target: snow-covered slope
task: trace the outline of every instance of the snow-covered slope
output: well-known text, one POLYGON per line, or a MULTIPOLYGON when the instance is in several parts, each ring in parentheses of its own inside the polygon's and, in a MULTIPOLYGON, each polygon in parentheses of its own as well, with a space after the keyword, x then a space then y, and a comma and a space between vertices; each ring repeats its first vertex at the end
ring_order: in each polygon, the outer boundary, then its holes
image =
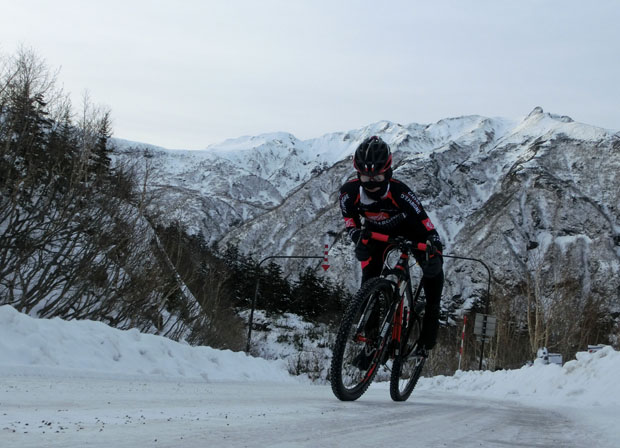
MULTIPOLYGON (((123 148, 123 156, 151 166, 153 190, 158 193, 157 207, 163 220, 180 220, 191 232, 201 232, 211 242, 238 244, 241 250, 260 256, 293 254, 322 255, 323 244, 330 244, 330 270, 326 273, 334 279, 343 280, 353 289, 357 285, 359 272, 344 233, 337 202, 339 185, 354 174, 350 158, 358 144, 369 135, 379 135, 390 144, 394 153, 395 176, 406 182, 417 193, 445 241, 448 253, 484 258, 502 288, 515 288, 533 268, 530 261, 534 255, 561 269, 544 275, 579 278, 585 289, 579 293, 585 297, 602 284, 604 295, 620 308, 620 180, 620 136, 613 131, 575 122, 568 117, 550 114, 537 107, 521 120, 470 116, 446 119, 430 125, 378 122, 359 129, 302 141, 289 134, 279 133, 233 139, 199 152, 123 148), (532 240, 540 247, 535 253, 525 251, 532 240)), ((454 310, 482 292, 486 272, 473 265, 456 264, 445 294, 447 307, 454 310)), ((290 272, 298 269, 300 262, 291 262, 283 267, 290 272)))
POLYGON ((204 446, 206 441, 215 446, 309 446, 351 443, 353 433, 345 428, 370 427, 372 432, 358 435, 357 446, 375 446, 397 430, 397 436, 402 442, 403 430, 415 424, 414 429, 430 436, 431 445, 460 442, 466 446, 502 446, 511 441, 523 445, 560 446, 582 446, 585 439, 597 446, 617 446, 620 434, 616 421, 620 406, 620 383, 616 380, 620 364, 620 353, 607 347, 594 354, 582 353, 562 367, 535 363, 532 367, 494 372, 456 372, 454 376, 421 378, 407 405, 418 417, 402 422, 402 407, 391 404, 386 383, 374 384, 358 403, 341 403, 333 396, 328 385, 315 385, 287 374, 285 363, 202 347, 192 347, 157 336, 110 328, 99 322, 34 319, 5 306, 0 307, 0 404, 0 440, 7 446, 52 446, 56 447, 109 446, 204 446), (361 443, 368 436, 371 443, 361 443), (450 428, 449 437, 442 431, 450 428))
MULTIPOLYGON (((154 380, 179 380, 209 382, 233 381, 252 382, 306 383, 305 378, 290 376, 283 360, 266 360, 227 350, 218 350, 207 347, 194 347, 159 336, 141 333, 135 330, 125 331, 116 329, 96 321, 66 321, 58 318, 37 320, 6 305, 0 307, 0 376, 25 376, 89 378, 116 378, 154 380)), ((563 367, 535 362, 533 366, 515 370, 456 372, 454 376, 440 376, 422 379, 417 387, 421 390, 448 391, 476 394, 494 398, 531 398, 569 403, 576 401, 588 406, 612 406, 620 410, 620 384, 617 380, 617 372, 620 368, 620 354, 608 346, 595 353, 578 352, 577 359, 567 362, 563 367)))
MULTIPOLYGON (((269 360, 248 356, 243 353, 214 349, 204 346, 194 347, 159 336, 141 333, 136 330, 119 330, 95 321, 66 321, 59 318, 37 319, 18 312, 8 305, 0 306, 0 376, 57 376, 87 378, 131 378, 218 382, 225 381, 306 383, 305 378, 290 376, 283 360, 269 360)), ((456 372, 454 376, 440 376, 422 379, 419 384, 420 390, 451 391, 484 395, 495 398, 536 397, 541 400, 570 401, 576 399, 590 406, 612 405, 620 409, 620 384, 617 380, 617 372, 620 368, 620 353, 608 346, 595 353, 580 352, 575 360, 569 361, 561 367, 553 364, 545 365, 537 360, 534 365, 515 370, 456 372)), ((272 335, 272 344, 279 335, 272 335)), ((269 350, 276 350, 274 343, 269 350)))
POLYGON ((29 376, 34 375, 91 378, 118 378, 181 379, 195 381, 261 381, 296 382, 295 378, 288 374, 286 361, 250 357, 243 353, 214 349, 204 346, 195 347, 160 336, 142 333, 137 330, 119 330, 97 321, 66 321, 59 318, 47 319, 37 319, 18 312, 9 305, 0 306, 0 376, 8 375, 29 376))

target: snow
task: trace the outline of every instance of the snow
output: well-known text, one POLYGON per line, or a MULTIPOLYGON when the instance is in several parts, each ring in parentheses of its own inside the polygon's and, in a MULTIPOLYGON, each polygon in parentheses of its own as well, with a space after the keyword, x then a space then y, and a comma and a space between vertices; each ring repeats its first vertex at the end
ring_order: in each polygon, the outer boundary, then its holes
POLYGON ((244 151, 250 148, 258 148, 274 141, 284 141, 294 144, 298 142, 297 138, 290 133, 280 132, 276 132, 274 133, 265 133, 255 136, 245 136, 228 139, 218 144, 210 145, 207 149, 214 152, 221 153, 229 152, 244 151))
MULTIPOLYGON (((228 393, 235 390, 236 400, 247 400, 245 412, 250 413, 248 418, 260 416, 262 403, 252 393, 272 393, 275 387, 306 396, 323 415, 322 402, 332 412, 345 408, 348 418, 352 412, 369 413, 369 406, 340 408, 328 392, 327 386, 311 384, 308 379, 289 375, 286 362, 252 357, 245 354, 205 347, 193 347, 158 336, 114 329, 100 322, 32 318, 6 305, 0 308, 0 375, 4 387, 0 391, 0 440, 10 432, 14 446, 21 446, 15 429, 26 429, 21 422, 42 418, 37 402, 57 399, 67 407, 88 395, 89 381, 98 388, 111 388, 104 393, 101 389, 91 391, 103 401, 109 393, 122 403, 116 406, 128 406, 143 393, 156 394, 152 381, 168 384, 176 391, 170 399, 174 406, 182 406, 176 393, 194 394, 193 388, 205 383, 212 392, 219 388, 228 393), (119 392, 121 381, 135 381, 127 392, 119 392), (260 389, 267 383, 278 384, 268 389, 260 389), (54 398, 54 392, 63 396, 54 398)), ((608 346, 595 353, 582 352, 562 366, 536 363, 516 370, 456 372, 453 376, 440 376, 421 379, 411 400, 444 400, 452 394, 456 403, 463 396, 471 396, 474 403, 483 400, 498 400, 545 409, 574 419, 608 441, 610 446, 620 445, 620 430, 616 421, 620 411, 620 384, 617 373, 620 369, 620 354, 608 346)), ((392 406, 385 382, 371 386, 366 399, 379 410, 392 406)), ((285 413, 269 411, 284 423, 296 413, 302 417, 306 410, 303 405, 285 401, 286 392, 278 396, 278 402, 289 410, 285 413)), ((90 408, 86 408, 82 416, 63 417, 64 433, 71 424, 84 429, 85 421, 97 414, 90 408)), ((201 408, 202 398, 190 412, 187 407, 170 418, 195 420, 194 415, 214 413, 213 408, 201 408)), ((225 401, 217 408, 220 413, 208 425, 224 424, 225 401)), ((130 428, 117 423, 118 437, 123 437, 130 428)), ((78 428, 70 442, 78 446, 78 428)), ((163 406, 161 415, 169 404, 165 401, 152 406, 163 406)), ((127 412, 125 425, 134 417, 127 412)), ((96 406, 90 400, 86 406, 96 406)))
POLYGON ((587 422, 606 435, 616 446, 620 446, 620 429, 617 424, 620 413, 620 384, 618 380, 618 370, 620 366, 620 352, 614 351, 612 347, 607 346, 595 353, 581 352, 577 353, 576 359, 567 362, 562 366, 554 364, 545 364, 540 360, 536 360, 532 366, 525 366, 517 370, 456 372, 452 377, 440 376, 422 379, 418 386, 418 390, 442 391, 488 398, 507 399, 556 410, 562 409, 566 415, 572 415, 577 421, 587 422))
POLYGON ((141 333, 134 329, 125 331, 112 328, 100 322, 90 321, 65 321, 59 318, 47 319, 35 319, 19 312, 6 304, 0 308, 0 375, 42 375, 108 378, 120 377, 197 380, 210 382, 225 381, 258 381, 299 382, 296 378, 289 375, 284 362, 250 357, 243 353, 226 350, 217 350, 206 346, 194 347, 159 336, 141 333))
POLYGON ((524 118, 520 124, 513 129, 509 141, 521 142, 524 137, 536 138, 543 135, 550 137, 554 135, 563 134, 571 137, 575 139, 588 140, 598 140, 603 139, 608 135, 614 131, 610 129, 606 129, 581 123, 575 122, 569 117, 544 112, 541 107, 536 107, 529 115, 524 118))
POLYGON ((617 380, 617 370, 620 365, 620 354, 608 345, 595 353, 579 352, 575 360, 568 361, 562 366, 555 364, 547 364, 537 359, 532 366, 525 366, 518 370, 480 371, 472 371, 468 372, 458 371, 452 377, 440 376, 425 379, 420 385, 421 389, 448 391, 457 391, 461 394, 483 394, 488 397, 518 399, 523 401, 562 405, 578 403, 581 407, 608 407, 620 410, 620 385, 617 380))

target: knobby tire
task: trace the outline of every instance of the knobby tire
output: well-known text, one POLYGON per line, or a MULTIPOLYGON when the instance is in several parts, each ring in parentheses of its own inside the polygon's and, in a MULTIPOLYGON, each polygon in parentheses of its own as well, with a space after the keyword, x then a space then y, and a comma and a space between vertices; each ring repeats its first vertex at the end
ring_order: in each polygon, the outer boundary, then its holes
POLYGON ((379 322, 383 322, 390 305, 393 289, 393 282, 380 278, 372 278, 365 282, 349 304, 343 316, 334 347, 330 373, 332 390, 335 396, 342 401, 354 401, 364 394, 373 380, 380 366, 380 361, 386 346, 386 342, 392 332, 388 330, 381 342, 378 337, 374 338, 373 346, 379 349, 366 370, 360 370, 351 364, 353 357, 362 350, 364 345, 355 341, 356 328, 367 308, 368 302, 372 303, 376 300, 380 310, 379 322))
POLYGON ((406 327, 404 322, 405 336, 401 342, 401 348, 398 354, 393 361, 390 382, 390 392, 391 398, 395 401, 405 401, 409 398, 415 387, 419 379, 426 359, 422 357, 416 357, 412 355, 415 344, 419 337, 421 328, 421 318, 417 315, 413 315, 406 327))

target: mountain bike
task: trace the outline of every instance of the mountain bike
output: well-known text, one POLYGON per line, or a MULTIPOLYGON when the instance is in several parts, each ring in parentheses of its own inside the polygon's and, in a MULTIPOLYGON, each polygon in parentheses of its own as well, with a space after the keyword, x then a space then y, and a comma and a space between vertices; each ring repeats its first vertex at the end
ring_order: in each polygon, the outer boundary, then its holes
POLYGON ((366 280, 346 309, 336 338, 331 365, 331 386, 336 397, 344 401, 353 401, 362 396, 371 384, 381 365, 386 365, 390 371, 390 396, 395 401, 404 401, 409 398, 421 374, 426 358, 416 354, 417 343, 421 331, 425 302, 421 299, 422 279, 413 294, 412 288, 409 261, 409 256, 414 250, 427 251, 427 245, 422 243, 413 243, 403 238, 372 232, 369 238, 390 244, 386 253, 384 266, 379 277, 366 280), (387 260, 393 259, 394 252, 399 258, 392 268, 387 260))

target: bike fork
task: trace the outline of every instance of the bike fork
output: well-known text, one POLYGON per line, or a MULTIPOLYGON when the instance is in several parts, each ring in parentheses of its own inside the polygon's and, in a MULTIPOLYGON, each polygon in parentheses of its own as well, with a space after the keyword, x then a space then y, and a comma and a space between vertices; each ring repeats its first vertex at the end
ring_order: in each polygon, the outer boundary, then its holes
POLYGON ((404 312, 403 300, 401 300, 398 307, 394 317, 393 328, 392 333, 392 337, 394 352, 394 356, 398 356, 399 354, 400 345, 402 333, 403 312, 404 312))
POLYGON ((392 339, 394 346, 394 356, 399 356, 403 338, 403 332, 406 328, 406 325, 408 321, 410 311, 405 305, 405 299, 403 298, 400 302, 396 313, 395 314, 394 318, 392 335, 392 339))

